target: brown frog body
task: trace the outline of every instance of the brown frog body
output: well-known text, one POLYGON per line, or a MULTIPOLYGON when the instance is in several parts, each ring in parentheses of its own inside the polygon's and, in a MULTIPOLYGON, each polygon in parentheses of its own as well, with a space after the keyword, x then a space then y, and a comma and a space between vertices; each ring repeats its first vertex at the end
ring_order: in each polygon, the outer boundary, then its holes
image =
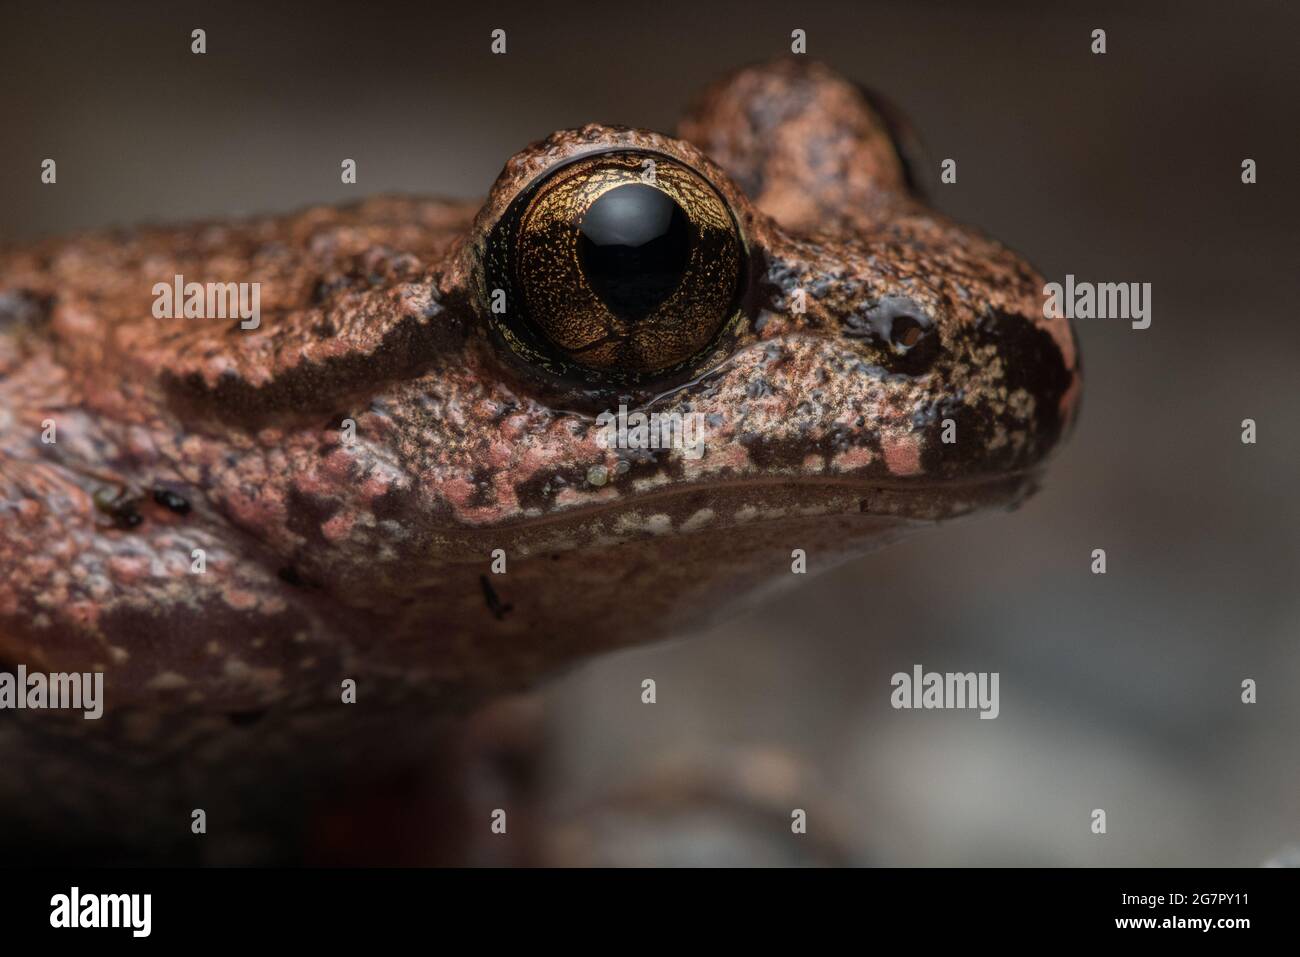
MULTIPOLYGON (((209 768, 253 748, 277 761, 329 752, 340 761, 403 747, 375 729, 455 715, 593 652, 684 631, 791 575, 793 549, 817 572, 919 526, 1021 501, 1073 419, 1080 389, 1074 338, 1066 320, 1043 318, 1042 277, 1003 246, 932 212, 911 192, 891 127, 861 92, 823 67, 786 62, 742 70, 709 91, 673 136, 597 125, 557 133, 510 159, 484 204, 392 197, 259 219, 89 234, 0 253, 0 662, 48 672, 105 672, 105 720, 64 723, 112 765, 126 741, 133 762, 170 769, 179 796, 209 768), (587 222, 604 178, 677 198, 640 193, 668 211, 687 252, 654 260, 689 327, 634 285, 626 314, 611 314, 627 249, 599 247, 587 222), (156 316, 156 284, 259 282, 261 321, 156 316), (610 447, 600 415, 619 408, 700 417, 703 449, 610 447), (340 703, 344 680, 356 681, 356 706, 340 703)), ((52 749, 53 713, 28 714, 6 740, 35 762, 52 749)), ((140 799, 136 780, 120 787, 127 806, 140 799)))

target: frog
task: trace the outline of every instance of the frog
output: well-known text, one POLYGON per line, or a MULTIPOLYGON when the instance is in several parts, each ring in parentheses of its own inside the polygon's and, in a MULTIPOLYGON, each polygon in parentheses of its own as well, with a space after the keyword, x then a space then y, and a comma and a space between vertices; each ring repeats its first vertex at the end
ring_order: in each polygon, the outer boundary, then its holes
MULTIPOLYGON (((918 185, 911 136, 892 108, 831 68, 798 57, 744 67, 705 89, 671 134, 596 123, 552 133, 510 157, 483 202, 389 195, 281 214, 98 231, 7 247, 0 259, 0 664, 56 673, 103 673, 105 713, 97 722, 15 711, 0 748, 37 769, 48 794, 95 794, 94 808, 44 801, 47 825, 127 835, 126 818, 189 817, 196 791, 245 809, 340 767, 393 764, 439 751, 474 711, 602 652, 687 633, 921 528, 1020 504, 1039 487, 1045 466, 1076 420, 1082 377, 1071 323, 1044 310, 1043 277, 1017 253, 931 209, 918 185), (260 317, 157 309, 172 282, 257 285, 260 317), (699 424, 699 443, 656 443, 608 427, 640 416, 699 424)), ((0 805, 33 818, 28 786, 6 775, 0 805)))

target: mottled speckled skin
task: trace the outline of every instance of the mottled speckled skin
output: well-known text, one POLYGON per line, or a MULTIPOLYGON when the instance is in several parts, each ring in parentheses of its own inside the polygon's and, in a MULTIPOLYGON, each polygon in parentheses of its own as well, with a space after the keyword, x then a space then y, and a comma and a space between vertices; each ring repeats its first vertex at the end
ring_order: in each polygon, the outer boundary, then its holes
MULTIPOLYGON (((681 138, 597 124, 558 133, 511 158, 483 205, 388 197, 285 216, 82 235, 3 252, 0 272, 0 663, 50 671, 106 670, 105 720, 62 722, 52 713, 5 718, 0 745, 46 754, 31 737, 76 732, 113 763, 126 741, 133 760, 157 763, 186 748, 182 785, 203 788, 205 766, 254 751, 289 765, 375 752, 384 713, 408 727, 522 686, 587 653, 682 631, 774 582, 790 582, 790 549, 804 548, 814 572, 920 524, 1021 501, 1073 417, 1080 389, 1074 340, 1067 322, 1042 318, 1042 277, 1001 245, 935 214, 910 194, 884 122, 854 87, 821 67, 782 63, 741 71, 709 92, 681 125, 681 138), (501 352, 485 330, 484 239, 513 198, 539 175, 584 151, 643 148, 675 157, 708 178, 734 210, 751 261, 745 318, 702 362, 703 376, 626 395, 659 411, 692 410, 707 415, 706 454, 694 461, 673 450, 627 453, 601 447, 593 416, 620 396, 546 381, 501 352), (179 272, 189 281, 261 281, 262 327, 246 332, 234 321, 153 318, 151 286, 179 272), (119 528, 92 501, 106 487, 141 495, 138 526, 119 528), (901 356, 888 345, 890 317, 919 314, 931 330, 921 349, 901 356), (158 487, 180 494, 192 507, 182 515, 151 500, 158 487), (358 680, 359 705, 338 704, 342 678, 358 680), (189 574, 191 549, 207 551, 207 573, 189 574), (490 552, 507 552, 508 574, 490 575, 490 552), (944 418, 957 423, 957 443, 939 441, 944 418), (57 422, 57 443, 40 442, 45 419, 57 422), (603 464, 611 480, 595 487, 586 476, 603 464), (340 422, 355 420, 356 442, 343 442, 340 422)), ((31 788, 10 778, 0 788, 19 801, 31 788)), ((148 803, 127 783, 122 800, 148 803)))

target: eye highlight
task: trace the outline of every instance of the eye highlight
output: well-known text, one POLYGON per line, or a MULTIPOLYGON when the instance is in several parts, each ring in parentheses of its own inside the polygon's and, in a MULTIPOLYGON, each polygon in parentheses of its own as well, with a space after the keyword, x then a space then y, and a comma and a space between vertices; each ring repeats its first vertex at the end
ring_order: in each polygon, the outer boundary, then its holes
POLYGON ((485 260, 487 289, 505 289, 505 311, 490 313, 494 332, 514 354, 531 365, 562 377, 621 385, 653 381, 692 369, 739 319, 746 254, 735 219, 721 195, 698 173, 670 157, 639 151, 617 151, 583 157, 552 171, 517 197, 489 237, 485 260))

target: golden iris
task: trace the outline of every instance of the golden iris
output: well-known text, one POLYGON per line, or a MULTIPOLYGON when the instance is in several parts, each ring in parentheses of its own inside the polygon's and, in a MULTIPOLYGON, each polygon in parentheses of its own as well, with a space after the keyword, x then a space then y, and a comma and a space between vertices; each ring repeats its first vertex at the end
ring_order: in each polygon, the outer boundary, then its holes
POLYGON ((556 169, 518 197, 494 231, 487 254, 487 289, 505 288, 505 311, 492 317, 498 332, 512 350, 528 361, 556 373, 625 382, 654 378, 691 365, 738 315, 745 257, 738 227, 725 201, 700 174, 669 157, 638 151, 618 151, 586 156, 556 169))

